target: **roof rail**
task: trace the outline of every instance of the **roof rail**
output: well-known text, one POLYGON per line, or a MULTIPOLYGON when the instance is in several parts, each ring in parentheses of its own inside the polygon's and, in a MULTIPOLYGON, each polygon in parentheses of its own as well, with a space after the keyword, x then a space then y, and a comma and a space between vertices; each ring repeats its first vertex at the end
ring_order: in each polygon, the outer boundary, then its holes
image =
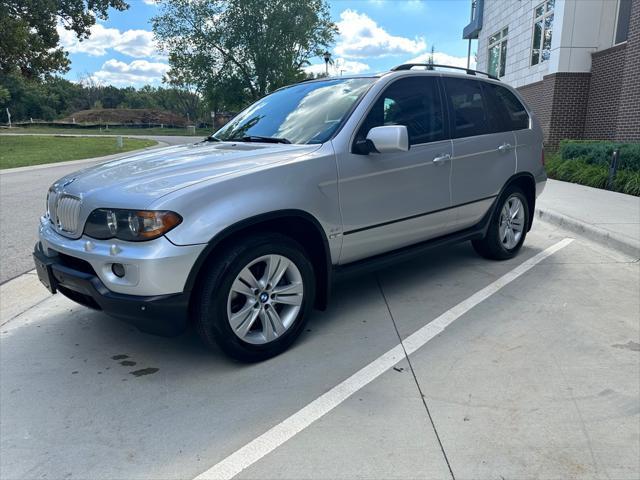
POLYGON ((491 79, 498 80, 500 79, 488 73, 467 68, 448 65, 435 64, 427 63, 407 63, 396 66, 389 70, 394 71, 410 70, 414 67, 419 66, 426 67, 427 70, 433 70, 436 68, 445 68, 463 71, 470 75, 474 75, 481 74, 486 76, 491 79))

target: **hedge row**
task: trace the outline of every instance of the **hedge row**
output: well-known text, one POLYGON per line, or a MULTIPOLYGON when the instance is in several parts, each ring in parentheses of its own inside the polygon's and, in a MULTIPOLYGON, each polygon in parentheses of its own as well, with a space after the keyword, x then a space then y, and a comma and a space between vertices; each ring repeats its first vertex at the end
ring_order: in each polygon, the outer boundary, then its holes
MULTIPOLYGON (((547 174, 551 178, 603 189, 607 187, 607 183, 609 174, 609 168, 608 164, 593 162, 591 158, 580 158, 564 159, 561 154, 552 156, 547 160, 546 165, 547 174)), ((617 172, 612 185, 611 190, 631 195, 640 196, 640 169, 635 170, 629 169, 620 169, 617 172)))
POLYGON ((561 142, 559 150, 560 157, 564 160, 568 160, 581 159, 590 164, 609 166, 614 149, 619 148, 619 153, 618 168, 623 170, 640 171, 640 143, 619 143, 604 141, 584 141, 566 140, 561 142))

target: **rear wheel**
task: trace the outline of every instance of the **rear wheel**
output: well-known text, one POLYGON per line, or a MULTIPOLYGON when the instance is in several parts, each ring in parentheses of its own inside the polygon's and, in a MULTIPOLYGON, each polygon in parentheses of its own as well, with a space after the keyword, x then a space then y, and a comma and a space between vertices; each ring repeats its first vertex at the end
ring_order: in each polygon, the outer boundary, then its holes
POLYGON ((523 192, 518 187, 510 187, 503 193, 499 204, 490 222, 487 234, 484 239, 472 241, 473 246, 477 253, 486 258, 501 260, 512 258, 517 254, 525 240, 530 213, 527 201, 523 192))
POLYGON ((266 234, 240 240, 236 245, 221 253, 216 261, 211 263, 201 285, 195 310, 197 329, 204 342, 209 346, 218 345, 226 354, 243 361, 260 361, 276 355, 287 349, 301 332, 314 302, 315 290, 315 279, 312 265, 301 246, 286 236, 275 234, 266 234))

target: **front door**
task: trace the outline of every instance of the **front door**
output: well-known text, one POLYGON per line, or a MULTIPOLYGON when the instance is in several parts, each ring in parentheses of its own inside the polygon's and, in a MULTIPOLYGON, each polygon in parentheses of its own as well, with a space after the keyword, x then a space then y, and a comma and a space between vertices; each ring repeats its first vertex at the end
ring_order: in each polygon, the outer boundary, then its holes
POLYGON ((371 128, 384 125, 404 125, 408 129, 410 148, 408 152, 362 155, 348 152, 338 158, 339 190, 343 222, 343 244, 340 260, 342 264, 395 249, 444 234, 452 223, 450 191, 449 187, 452 149, 447 133, 439 79, 433 76, 414 76, 398 79, 388 86, 376 101, 358 130, 356 139, 365 138, 371 128))

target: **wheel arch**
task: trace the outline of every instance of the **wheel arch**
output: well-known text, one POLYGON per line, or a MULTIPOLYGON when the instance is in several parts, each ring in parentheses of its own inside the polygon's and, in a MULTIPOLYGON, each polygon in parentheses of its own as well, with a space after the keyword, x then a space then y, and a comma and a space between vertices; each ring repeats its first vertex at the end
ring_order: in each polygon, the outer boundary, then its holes
POLYGON ((529 216, 527 228, 527 232, 531 229, 534 215, 535 215, 536 191, 536 183, 532 174, 528 172, 519 172, 508 179, 503 188, 498 198, 500 198, 507 189, 512 186, 517 186, 524 192, 529 208, 529 216))
POLYGON ((306 211, 291 209, 281 210, 260 214, 240 221, 227 227, 212 238, 199 256, 191 270, 185 285, 185 292, 193 292, 206 264, 216 258, 216 253, 239 237, 264 232, 277 232, 288 236, 300 243, 309 257, 313 265, 316 278, 316 291, 315 308, 325 310, 329 300, 332 268, 332 261, 327 236, 318 220, 306 211))

